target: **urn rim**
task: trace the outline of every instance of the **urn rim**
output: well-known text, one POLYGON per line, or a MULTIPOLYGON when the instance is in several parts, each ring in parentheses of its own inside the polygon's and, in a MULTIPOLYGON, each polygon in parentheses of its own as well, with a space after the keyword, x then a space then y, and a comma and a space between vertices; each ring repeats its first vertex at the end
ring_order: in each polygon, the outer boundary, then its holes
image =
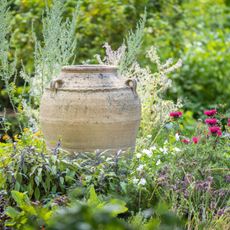
POLYGON ((89 65, 71 65, 63 66, 62 68, 62 72, 76 72, 74 73, 82 72, 86 73, 91 72, 117 72, 118 68, 117 66, 111 65, 92 64, 91 64, 89 65))

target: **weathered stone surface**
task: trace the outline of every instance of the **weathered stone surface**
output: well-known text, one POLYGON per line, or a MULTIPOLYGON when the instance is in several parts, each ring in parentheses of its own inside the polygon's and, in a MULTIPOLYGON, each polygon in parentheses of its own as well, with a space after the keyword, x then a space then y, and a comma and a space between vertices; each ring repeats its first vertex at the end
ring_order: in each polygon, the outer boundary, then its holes
POLYGON ((62 147, 72 152, 85 152, 94 151, 98 149, 102 151, 107 150, 114 152, 120 149, 129 149, 133 150, 135 146, 136 137, 140 121, 141 113, 141 108, 140 101, 133 88, 129 81, 130 86, 125 83, 124 79, 118 76, 116 67, 112 66, 92 65, 86 65, 82 66, 67 66, 63 68, 59 77, 51 82, 51 87, 46 89, 42 98, 40 112, 41 127, 49 147, 55 147, 59 139, 61 139, 62 147))

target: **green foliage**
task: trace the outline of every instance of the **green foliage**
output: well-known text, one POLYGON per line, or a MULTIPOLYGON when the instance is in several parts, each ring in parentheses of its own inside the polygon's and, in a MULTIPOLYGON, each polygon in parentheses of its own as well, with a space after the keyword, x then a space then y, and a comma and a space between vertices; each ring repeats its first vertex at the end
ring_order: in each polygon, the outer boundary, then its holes
MULTIPOLYGON (((5 90, 9 99, 11 105, 13 109, 14 113, 17 113, 17 109, 15 104, 14 101, 14 95, 16 79, 15 75, 16 73, 16 65, 17 61, 16 56, 13 57, 13 61, 9 59, 11 58, 9 57, 10 49, 10 45, 9 38, 11 30, 10 22, 11 18, 11 14, 8 8, 8 4, 7 0, 2 0, 0 6, 0 79, 4 84, 5 90)), ((19 122, 19 126, 22 131, 22 129, 21 124, 19 122)))
POLYGON ((93 187, 90 188, 89 198, 87 202, 78 202, 74 201, 70 207, 63 208, 56 211, 49 210, 49 209, 38 204, 33 204, 25 193, 21 193, 17 191, 12 191, 11 193, 13 198, 16 203, 17 209, 13 207, 7 207, 5 211, 6 215, 11 218, 6 222, 6 226, 10 227, 14 227, 18 229, 37 229, 43 226, 48 226, 47 229, 61 229, 65 228, 74 229, 84 229, 83 227, 88 227, 88 229, 101 229, 103 226, 103 229, 132 229, 124 222, 116 218, 115 217, 119 214, 123 213, 127 211, 127 209, 124 202, 114 199, 109 200, 111 201, 105 202, 101 201, 97 196, 93 187))
POLYGON ((10 140, 5 144, 1 144, 0 153, 1 157, 0 184, 1 190, 8 194, 12 190, 16 191, 10 196, 4 197, 3 210, 8 210, 11 219, 9 223, 20 224, 24 220, 31 219, 30 209, 36 211, 36 220, 44 219, 39 212, 40 204, 52 211, 59 210, 58 206, 68 206, 58 212, 45 223, 47 227, 51 226, 55 229, 59 226, 65 226, 85 222, 96 229, 101 225, 121 226, 121 230, 130 227, 134 229, 154 229, 184 229, 184 222, 180 219, 186 219, 188 228, 202 226, 207 229, 217 225, 219 219, 218 226, 226 226, 229 200, 229 150, 228 127, 224 133, 223 137, 213 136, 207 137, 207 129, 206 125, 191 121, 191 115, 187 114, 185 118, 169 120, 167 124, 155 137, 150 135, 138 140, 137 151, 132 159, 127 156, 117 155, 109 157, 99 153, 78 155, 73 159, 58 148, 52 152, 46 151, 41 135, 27 130, 13 146, 10 140), (184 144, 175 137, 175 133, 179 133, 180 139, 185 138, 189 135, 199 135, 199 144, 184 144), (24 197, 22 202, 29 202, 33 201, 32 208, 28 208, 27 212, 23 212, 19 197, 24 197), (26 196, 14 196, 25 192, 26 196), (116 219, 117 215, 123 219, 116 219), (6 209, 6 205, 12 208, 6 209), (14 200, 17 204, 16 210, 14 200), (77 212, 79 218, 76 219, 77 212))
POLYGON ((94 187, 91 187, 90 190, 89 197, 88 202, 87 200, 88 205, 92 206, 98 209, 101 209, 102 211, 106 211, 110 212, 111 216, 115 217, 119 214, 124 213, 128 210, 125 206, 125 204, 123 201, 115 199, 112 199, 108 202, 103 202, 98 198, 94 189, 94 187))
POLYGON ((126 51, 124 54, 123 58, 121 59, 121 63, 119 63, 119 66, 121 74, 127 74, 127 73, 131 67, 136 61, 141 49, 143 41, 145 24, 146 22, 147 15, 146 10, 143 16, 138 23, 134 32, 133 31, 129 32, 129 33, 124 42, 125 45, 126 43, 126 51))
POLYGON ((58 0, 53 3, 51 9, 47 6, 45 11, 46 17, 44 17, 42 21, 43 29, 43 40, 40 42, 34 34, 35 43, 34 64, 35 72, 35 76, 32 81, 32 83, 30 79, 24 79, 29 82, 30 86, 30 90, 33 96, 38 100, 38 104, 44 89, 54 76, 56 76, 60 71, 61 67, 68 64, 70 60, 74 55, 74 53, 76 46, 76 38, 75 34, 76 22, 79 9, 79 4, 76 8, 71 20, 68 17, 64 22, 63 20, 64 8, 65 10, 63 1, 58 0))
POLYGON ((63 159, 59 159, 55 152, 51 156, 44 153, 45 148, 44 141, 35 136, 30 138, 31 133, 27 133, 22 136, 20 141, 12 147, 12 145, 7 145, 1 154, 1 161, 0 178, 1 176, 0 188, 6 190, 14 190, 22 192, 27 192, 28 196, 36 200, 40 200, 42 198, 47 197, 51 194, 62 193, 66 191, 70 186, 76 182, 78 171, 78 165, 67 160, 63 159), (11 158, 6 157, 7 151, 11 158), (29 147, 21 147, 25 145, 29 147))
POLYGON ((49 1, 25 0, 9 2, 2 0, 0 7, 0 76, 4 83, 1 87, 1 95, 9 98, 15 113, 20 112, 21 116, 17 117, 20 122, 34 128, 21 130, 19 135, 11 136, 9 130, 13 125, 5 115, 1 122, 1 128, 4 133, 0 139, 6 143, 0 143, 0 207, 1 229, 7 225, 17 229, 135 229, 151 230, 164 229, 229 229, 229 136, 230 131, 226 123, 228 115, 218 115, 218 125, 222 125, 222 137, 209 134, 207 126, 193 119, 193 113, 188 111, 183 118, 168 120, 168 112, 175 109, 173 102, 165 100, 165 93, 172 82, 165 75, 180 66, 180 62, 173 65, 173 60, 160 61, 172 56, 181 57, 184 64, 180 72, 176 72, 171 75, 174 86, 168 94, 177 99, 178 95, 187 97, 190 103, 186 103, 186 109, 195 108, 196 116, 204 105, 212 107, 214 103, 225 104, 229 95, 228 85, 229 65, 226 61, 229 57, 228 47, 229 21, 229 6, 223 0, 191 1, 170 0, 166 1, 140 1, 130 0, 118 1, 86 0, 76 7, 76 1, 49 1), (119 152, 111 157, 101 153, 80 154, 72 155, 60 149, 61 143, 57 143, 57 147, 51 151, 47 149, 41 134, 32 124, 37 116, 37 109, 42 91, 52 77, 59 71, 61 66, 71 62, 76 57, 76 62, 95 62, 94 54, 102 55, 103 51, 98 49, 106 42, 106 54, 110 53, 112 58, 107 55, 104 61, 108 64, 119 64, 118 60, 122 61, 121 68, 126 77, 137 77, 140 86, 138 90, 144 97, 143 122, 137 142, 137 149, 133 156, 124 156, 119 152), (181 141, 193 136, 199 137, 199 142, 185 144, 181 141), (148 14, 141 17, 135 31, 129 33, 143 13, 146 5, 148 14), (78 32, 78 46, 76 55, 76 27, 78 32), (147 46, 149 60, 144 58, 147 46), (25 115, 31 119, 25 124, 25 115), (159 47, 158 54, 152 43, 159 47), (15 79, 19 76, 25 81, 15 79), (33 23, 33 29, 28 27, 33 23), (123 37, 128 34, 124 42, 123 37), (79 20, 76 26, 77 16, 79 20))
MULTIPOLYGON (((229 106, 227 100, 229 96, 228 81, 229 69, 228 62, 224 61, 229 59, 228 45, 229 23, 229 5, 225 0, 192 1, 188 0, 184 1, 175 0, 163 1, 137 1, 133 0, 115 1, 107 1, 96 0, 92 1, 83 1, 80 10, 79 19, 77 27, 78 34, 67 41, 73 41, 78 35, 78 45, 77 49, 70 51, 71 55, 76 55, 76 63, 88 62, 96 62, 94 56, 99 53, 101 56, 104 50, 99 48, 107 41, 115 51, 122 44, 123 40, 130 30, 134 28, 143 12, 146 6, 147 12, 146 25, 143 43, 143 47, 138 54, 138 61, 142 64, 150 63, 144 57, 144 50, 155 43, 159 49, 160 56, 163 60, 172 56, 183 59, 184 64, 180 72, 172 75, 174 87, 169 94, 175 99, 182 96, 186 99, 186 109, 191 109, 195 111, 200 107, 210 106, 211 101, 215 104, 226 104, 227 109, 229 106)), ((33 33, 30 25, 33 23, 33 28, 36 34, 37 39, 43 48, 46 47, 47 51, 53 49, 56 57, 60 50, 56 52, 60 44, 54 42, 57 37, 55 35, 58 30, 50 35, 50 39, 45 41, 41 32, 44 28, 41 22, 47 19, 43 12, 46 7, 44 2, 36 0, 30 1, 22 0, 24 1, 14 1, 9 4, 10 12, 15 17, 11 17, 12 32, 11 35, 11 43, 7 52, 10 60, 14 60, 15 50, 17 50, 18 61, 17 66, 21 70, 21 59, 25 66, 25 72, 31 74, 39 72, 37 63, 34 65, 34 48, 33 33), (49 46, 48 40, 53 40, 49 46)), ((71 18, 76 6, 76 1, 69 0, 65 3, 65 7, 62 11, 64 16, 62 22, 63 26, 66 18, 71 18)), ((73 31, 70 27, 69 34, 67 37, 71 38, 71 34, 73 31)), ((74 47, 69 43, 67 50, 70 50, 74 47)), ((17 84, 22 84, 22 80, 18 80, 17 84)), ((65 36, 65 31, 58 34, 65 36)), ((47 53, 44 52, 43 56, 47 58, 47 53)), ((54 58, 57 62, 61 62, 58 58, 54 58)), ((57 19, 56 25, 61 21, 57 19)), ((143 24, 140 24, 140 30, 142 28, 143 24)), ((150 67, 155 70, 154 66, 150 67)))
POLYGON ((12 196, 17 206, 20 210, 18 210, 15 208, 10 206, 6 208, 5 212, 8 217, 11 219, 6 222, 6 226, 11 227, 13 227, 17 229, 27 230, 38 229, 46 223, 50 218, 53 212, 48 209, 41 206, 34 206, 27 195, 25 193, 21 193, 17 191, 11 191, 12 196))
POLYGON ((6 0, 2 0, 1 2, 0 9, 0 32, 1 30, 0 37, 0 54, 1 52, 0 58, 1 70, 0 68, 1 79, 5 81, 6 84, 12 76, 13 76, 15 72, 15 67, 14 69, 15 62, 11 63, 9 61, 9 56, 8 58, 9 53, 10 45, 9 47, 8 37, 11 30, 10 22, 11 16, 10 12, 8 8, 8 4, 6 0))
POLYGON ((100 229, 110 230, 114 229, 121 230, 125 230, 132 229, 125 222, 116 218, 111 215, 111 211, 110 210, 106 210, 104 211, 100 209, 94 208, 91 207, 86 204, 76 204, 72 207, 63 209, 58 211, 58 212, 55 217, 51 220, 51 224, 49 225, 47 229, 53 230, 70 229, 77 229, 102 230, 100 229))
MULTIPOLYGON (((0 36, 1 40, 0 49, 1 53, 0 58, 0 63, 1 69, 0 76, 4 84, 4 89, 2 94, 6 93, 16 116, 20 130, 22 133, 23 126, 37 128, 36 120, 38 119, 37 113, 33 108, 37 109, 44 89, 48 84, 52 78, 58 74, 62 66, 68 64, 71 58, 73 58, 76 47, 76 40, 75 31, 80 2, 78 2, 72 14, 71 18, 64 18, 65 5, 63 1, 59 0, 54 2, 51 6, 46 5, 42 20, 42 38, 40 38, 40 34, 36 35, 37 29, 32 29, 31 35, 35 47, 34 50, 33 66, 29 69, 24 66, 24 60, 20 60, 21 69, 19 73, 17 71, 17 52, 13 52, 14 56, 13 61, 8 57, 11 52, 11 47, 15 42, 17 31, 9 38, 10 32, 12 33, 14 27, 9 25, 11 21, 16 22, 19 16, 13 19, 13 14, 9 11, 11 5, 5 0, 1 5, 0 12, 1 26, 2 30, 0 36), (17 89, 16 85, 18 80, 23 80, 23 86, 17 89), (18 96, 16 92, 22 89, 18 96), (31 74, 31 70, 33 70, 33 74, 31 74)), ((44 4, 38 4, 37 7, 41 7, 43 13, 44 4)), ((27 1, 21 3, 27 5, 27 1)), ((32 22, 33 26, 37 24, 32 22)))
POLYGON ((86 229, 84 228, 91 229, 122 229, 120 230, 127 229, 132 229, 125 222, 116 218, 115 217, 119 214, 125 213, 128 209, 126 207, 124 202, 120 200, 115 199, 111 199, 107 201, 100 200, 95 191, 91 185, 89 192, 89 197, 87 202, 83 202, 79 203, 74 202, 70 207, 61 209, 57 211, 54 217, 51 221, 51 223, 48 229, 61 229, 65 228, 70 229, 86 229))
POLYGON ((179 218, 173 212, 169 211, 169 207, 163 202, 161 202, 157 204, 157 206, 153 209, 149 209, 145 210, 141 213, 139 213, 136 215, 130 218, 129 221, 132 225, 134 229, 135 230, 141 229, 142 230, 157 230, 166 229, 164 230, 175 229, 181 230, 185 229, 183 221, 179 218), (155 215, 153 217, 153 211, 155 215))
POLYGON ((161 57, 166 58, 170 55, 177 57, 183 58, 183 65, 181 71, 172 75, 174 87, 169 94, 175 99, 181 96, 186 99, 185 108, 193 111, 217 104, 224 104, 229 108, 228 98, 229 98, 229 64, 225 61, 229 59, 229 51, 228 53, 229 41, 228 37, 229 31, 229 6, 226 1, 221 0, 215 1, 214 0, 202 1, 197 0, 193 1, 173 1, 162 2, 162 8, 160 12, 151 15, 147 23, 148 27, 147 31, 149 31, 146 36, 146 44, 156 43, 161 53, 161 57))
POLYGON ((125 203, 120 200, 112 199, 105 201, 98 198, 93 187, 90 187, 89 196, 87 202, 73 200, 68 207, 50 209, 46 207, 41 207, 40 203, 31 202, 29 198, 26 194, 15 191, 11 192, 13 198, 16 203, 16 208, 10 206, 6 208, 5 213, 10 219, 6 221, 6 226, 21 229, 37 229, 42 226, 48 229, 86 229, 109 229, 133 230, 140 229, 147 230, 170 229, 183 229, 183 222, 169 210, 167 206, 163 203, 159 203, 154 210, 155 214, 153 218, 153 209, 146 210, 142 213, 139 213, 129 219, 128 223, 123 220, 115 217, 120 214, 125 213, 127 210, 125 203))

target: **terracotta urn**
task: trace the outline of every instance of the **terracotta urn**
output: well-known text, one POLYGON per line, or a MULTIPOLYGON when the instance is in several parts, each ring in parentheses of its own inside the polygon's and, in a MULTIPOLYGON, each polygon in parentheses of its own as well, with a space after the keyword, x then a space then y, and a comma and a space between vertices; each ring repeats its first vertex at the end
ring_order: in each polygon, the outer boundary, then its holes
POLYGON ((96 150, 102 151, 115 152, 119 150, 128 150, 133 151, 135 148, 136 137, 140 122, 141 114, 141 106, 139 98, 136 91, 136 81, 132 79, 125 80, 118 74, 116 66, 98 65, 78 65, 74 66, 67 66, 63 67, 59 77, 55 79, 50 83, 50 87, 46 88, 41 100, 40 113, 41 128, 44 134, 45 140, 50 148, 54 148, 60 139, 62 148, 71 152, 92 152, 96 150))

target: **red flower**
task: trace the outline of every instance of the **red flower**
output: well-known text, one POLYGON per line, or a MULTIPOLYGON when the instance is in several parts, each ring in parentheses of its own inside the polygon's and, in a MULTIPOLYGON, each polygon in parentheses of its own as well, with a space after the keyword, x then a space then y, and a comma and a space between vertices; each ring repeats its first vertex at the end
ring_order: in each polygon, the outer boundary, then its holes
POLYGON ((186 144, 189 144, 190 142, 190 140, 188 139, 183 139, 180 141, 186 144))
POLYGON ((193 137, 192 139, 194 144, 197 144, 199 142, 199 138, 197 137, 193 137))
POLYGON ((222 134, 221 128, 217 126, 212 126, 210 127, 209 128, 210 134, 221 136, 222 134))
POLYGON ((178 111, 174 112, 172 112, 170 113, 170 117, 172 117, 177 118, 182 116, 182 112, 178 111))
POLYGON ((215 125, 217 123, 217 119, 215 118, 207 118, 209 119, 205 119, 205 123, 209 125, 215 125))
POLYGON ((204 114, 208 116, 212 116, 216 114, 217 112, 217 110, 215 109, 210 110, 204 111, 204 114))
POLYGON ((230 126, 230 118, 228 118, 228 121, 227 125, 230 126))

